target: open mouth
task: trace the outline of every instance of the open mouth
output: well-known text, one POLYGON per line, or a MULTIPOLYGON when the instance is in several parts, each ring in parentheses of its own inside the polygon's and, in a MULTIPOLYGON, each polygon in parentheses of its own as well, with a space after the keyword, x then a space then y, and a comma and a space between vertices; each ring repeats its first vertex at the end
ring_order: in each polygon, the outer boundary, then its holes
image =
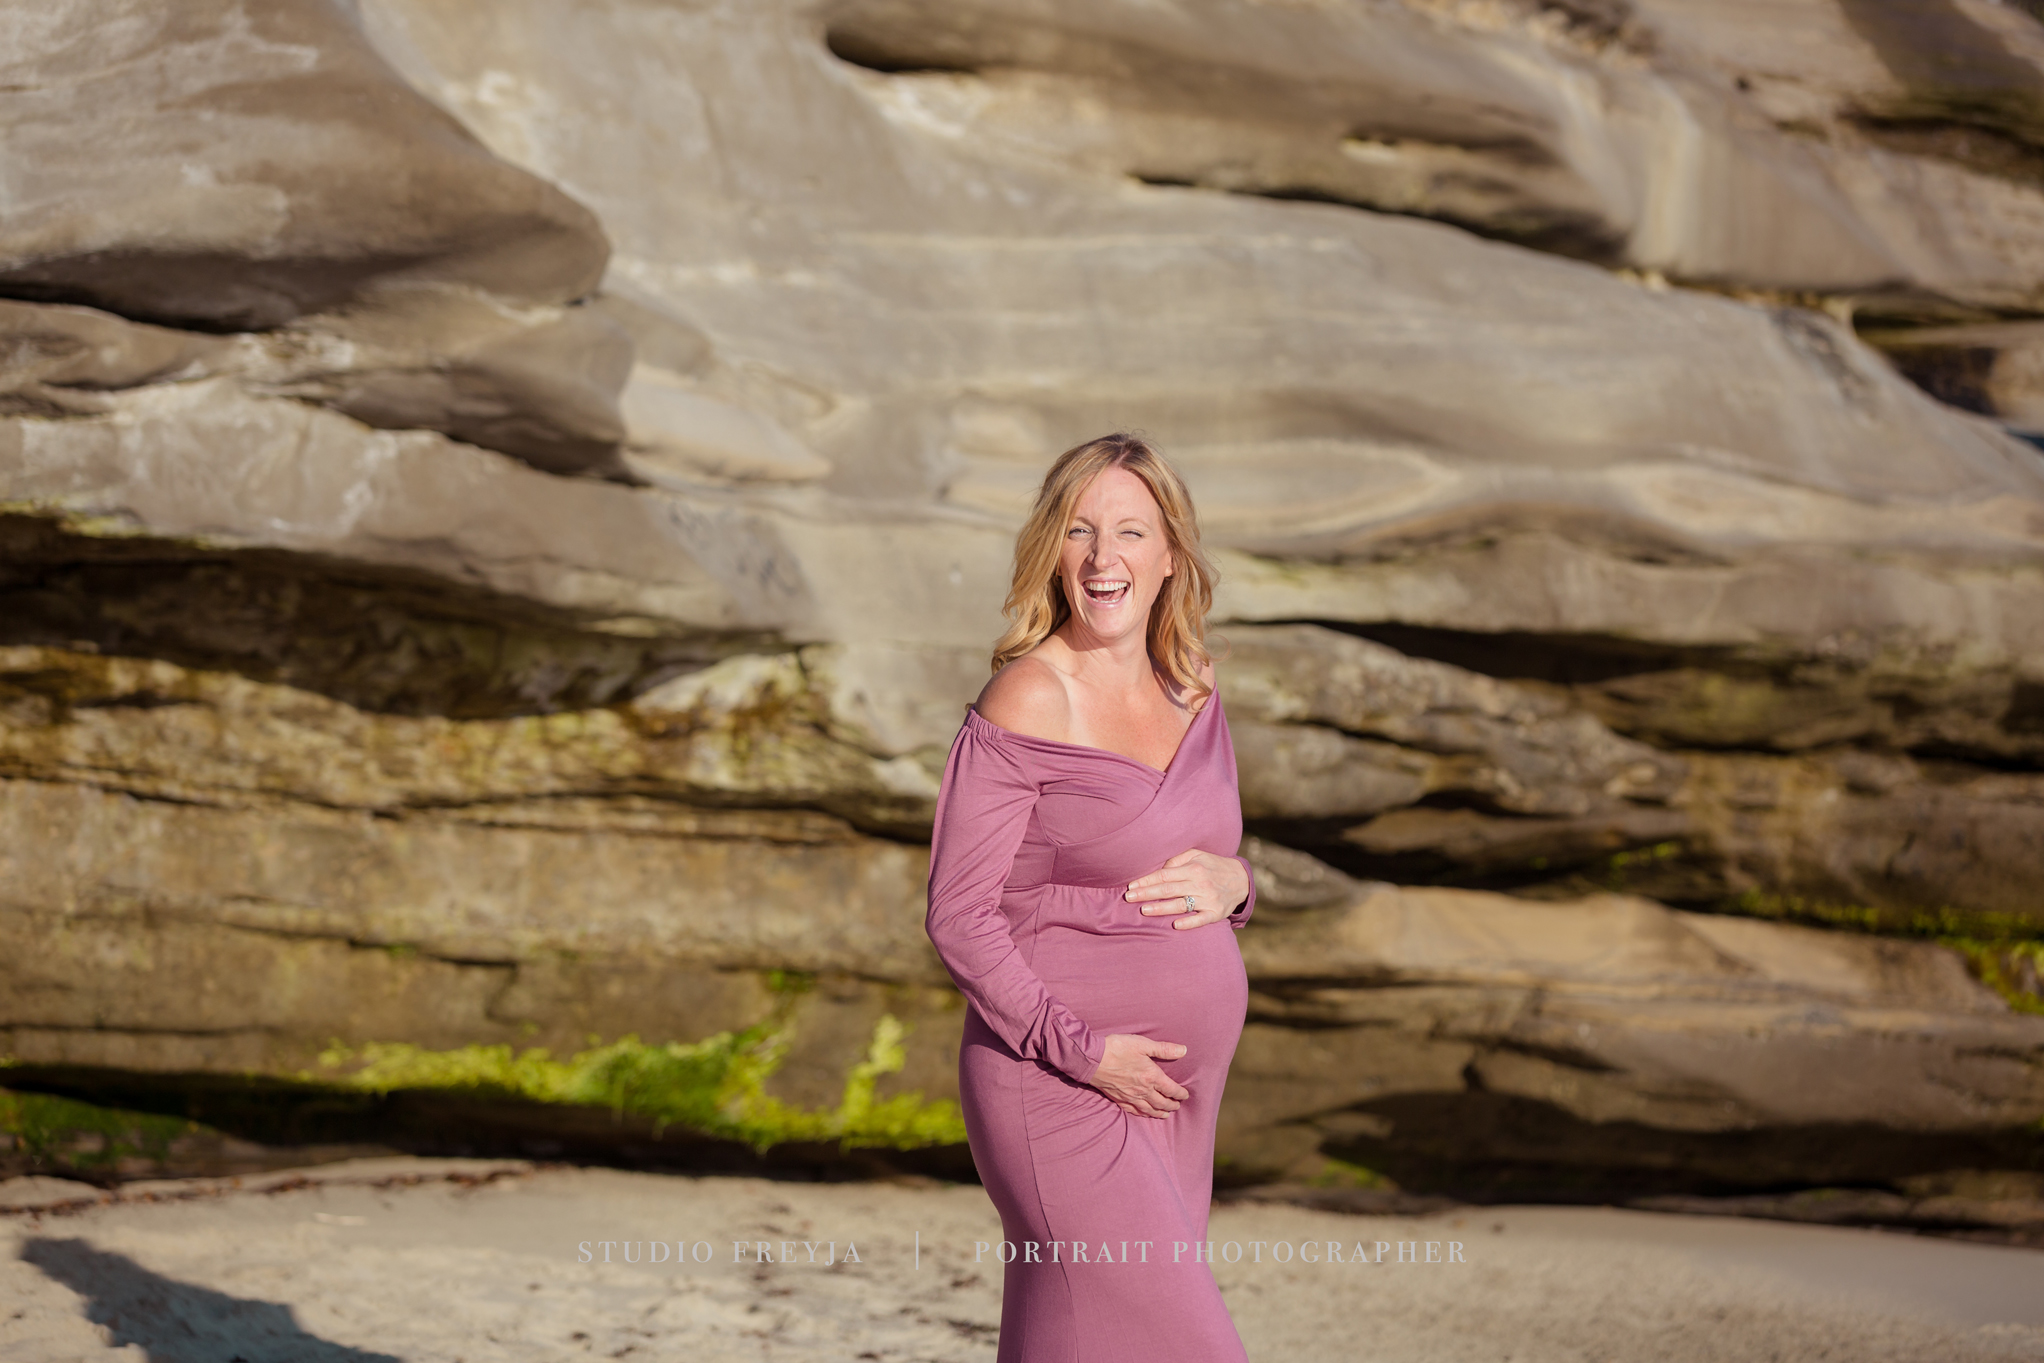
POLYGON ((1096 604, 1108 606, 1119 604, 1126 597, 1131 584, 1126 580, 1103 579, 1084 582, 1082 586, 1089 599, 1096 604))

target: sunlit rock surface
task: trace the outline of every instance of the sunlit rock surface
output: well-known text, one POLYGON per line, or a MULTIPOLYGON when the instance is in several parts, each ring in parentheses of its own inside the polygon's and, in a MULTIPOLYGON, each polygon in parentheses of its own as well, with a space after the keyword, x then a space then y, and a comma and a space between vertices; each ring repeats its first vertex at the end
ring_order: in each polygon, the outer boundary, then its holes
POLYGON ((921 849, 946 746, 985 673, 1014 530, 1048 459, 1104 428, 1142 427, 1186 470, 1225 575, 1216 614, 1248 817, 1265 863, 1339 887, 1310 914, 1278 894, 1243 941, 1259 997, 1229 1120, 1241 1169, 1298 1172, 1325 1152, 1411 1172, 1586 1162, 1696 1186, 1864 1176, 2013 1157, 1996 1141, 2044 1112, 2022 962, 2044 919, 2044 456, 2009 430, 2036 432, 2044 28, 2018 6, 1464 4, 662 3, 214 0, 177 9, 80 0, 8 8, 0 322, 0 778, 8 1052, 38 1065, 296 1073, 331 1040, 577 1046, 590 1034, 689 1038, 752 1020, 775 968, 827 978, 790 1091, 826 1093, 884 1010, 914 1021, 901 1086, 943 1089, 959 1014, 920 933, 921 849), (1949 938, 1900 943, 1690 912, 1728 909, 1949 938), (1391 918, 1464 940, 1438 981, 1391 918), (1586 985, 1578 942, 1653 942, 1586 985), (1423 975, 1456 1001, 1380 1019, 1423 975), (1874 1133, 1849 1168, 1833 1156, 1843 1129, 1874 1133))
MULTIPOLYGON (((609 247, 593 214, 553 184, 489 154, 456 120, 403 82, 367 41, 352 7, 327 0, 200 0, 170 8, 126 0, 9 5, 4 61, 10 74, 0 104, 9 135, 0 156, 9 189, 0 223, 0 289, 13 297, 90 305, 130 318, 214 332, 259 329, 271 334, 229 363, 266 387, 320 397, 374 425, 437 428, 565 472, 606 466, 622 433, 615 400, 631 354, 623 331, 579 305, 598 288, 609 247)), ((135 372, 133 359, 104 373, 72 375, 69 387, 127 387, 177 371, 135 372)), ((98 325, 94 338, 103 354, 152 354, 150 334, 98 325)), ((7 333, 37 336, 58 325, 21 314, 7 333)))
POLYGON ((1417 1170, 1459 1159, 1500 1173, 1542 1167, 1566 1183, 1598 1164, 1638 1181, 1673 1166, 1701 1179, 1854 1181, 1891 1174, 1947 1139, 1992 1158, 1991 1130, 2015 1127, 2044 1098, 2033 1056, 2044 1040, 2044 1017, 2013 1015, 1944 948, 1672 910, 1618 894, 1544 904, 1477 892, 1357 884, 1284 849, 1253 848, 1273 894, 1272 921, 1243 947, 1252 980, 1251 1022, 1231 1078, 1231 1135, 1242 1157, 1277 1163, 1317 1149, 1345 1149, 1372 1166, 1417 1170), (1857 1139, 1852 1133, 1876 1110, 1886 1132, 1857 1139))

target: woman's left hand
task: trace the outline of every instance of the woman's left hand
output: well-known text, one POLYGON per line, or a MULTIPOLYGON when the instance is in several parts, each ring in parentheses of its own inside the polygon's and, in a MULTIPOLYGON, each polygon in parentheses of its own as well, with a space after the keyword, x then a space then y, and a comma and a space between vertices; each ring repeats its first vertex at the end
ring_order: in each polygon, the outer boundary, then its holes
POLYGON ((1177 929, 1194 928, 1222 920, 1248 899, 1249 876, 1238 860, 1195 849, 1173 856, 1162 869, 1132 882, 1124 898, 1141 905, 1141 913, 1150 916, 1179 915, 1172 926, 1177 929), (1188 911, 1184 897, 1192 896, 1196 904, 1188 911))

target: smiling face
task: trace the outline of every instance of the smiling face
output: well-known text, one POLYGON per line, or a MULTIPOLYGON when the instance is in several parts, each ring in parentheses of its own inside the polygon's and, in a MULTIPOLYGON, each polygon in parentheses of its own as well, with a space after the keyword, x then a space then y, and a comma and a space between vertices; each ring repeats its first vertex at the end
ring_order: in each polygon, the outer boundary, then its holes
POLYGON ((1079 495, 1064 535, 1058 571, 1077 629, 1103 642, 1134 634, 1145 635, 1151 608, 1174 565, 1161 511, 1143 479, 1123 468, 1110 466, 1093 479, 1079 495))

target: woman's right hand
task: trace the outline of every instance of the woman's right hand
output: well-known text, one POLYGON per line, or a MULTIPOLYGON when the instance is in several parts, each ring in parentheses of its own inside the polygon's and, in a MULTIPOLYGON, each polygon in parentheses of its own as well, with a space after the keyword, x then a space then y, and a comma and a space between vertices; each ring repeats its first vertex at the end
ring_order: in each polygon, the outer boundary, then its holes
POLYGON ((1110 1033, 1105 1040, 1103 1057, 1089 1083, 1124 1111, 1153 1118, 1165 1118, 1190 1096, 1189 1090, 1174 1082, 1155 1064, 1155 1059, 1175 1060, 1184 1057, 1188 1049, 1179 1043, 1159 1042, 1140 1035, 1110 1033))

